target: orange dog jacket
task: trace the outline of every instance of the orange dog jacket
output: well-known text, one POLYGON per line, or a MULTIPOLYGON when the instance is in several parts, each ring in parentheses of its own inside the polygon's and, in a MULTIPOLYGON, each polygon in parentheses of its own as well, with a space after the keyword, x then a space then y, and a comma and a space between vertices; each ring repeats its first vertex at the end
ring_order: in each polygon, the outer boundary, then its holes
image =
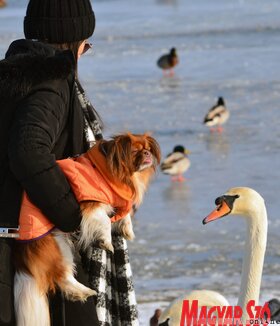
MULTIPOLYGON (((95 201, 106 204, 110 204, 115 209, 116 215, 111 218, 111 222, 115 222, 124 217, 130 212, 133 202, 133 194, 130 188, 126 185, 122 184, 114 179, 108 172, 106 165, 106 158, 99 150, 98 146, 96 145, 86 153, 76 158, 72 158, 56 161, 64 173, 79 203, 86 201, 95 201)), ((35 240, 48 234, 55 226, 44 215, 41 210, 34 205, 29 199, 24 191, 22 202, 19 221, 19 241, 24 241, 35 240)))

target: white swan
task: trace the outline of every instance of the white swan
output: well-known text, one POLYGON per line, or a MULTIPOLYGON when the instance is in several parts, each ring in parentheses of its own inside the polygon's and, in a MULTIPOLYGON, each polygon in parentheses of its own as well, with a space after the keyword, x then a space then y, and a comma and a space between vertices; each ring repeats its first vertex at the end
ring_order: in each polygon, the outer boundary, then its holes
POLYGON ((229 304, 227 300, 219 293, 215 291, 205 290, 194 290, 189 293, 181 296, 174 300, 161 314, 159 320, 159 324, 163 326, 179 326, 180 324, 182 308, 182 304, 184 300, 188 300, 190 303, 194 300, 198 300, 198 307, 207 306, 207 307, 220 306, 228 306, 229 304))
MULTIPOLYGON (((266 248, 267 236, 267 213, 263 198, 253 189, 245 187, 239 187, 237 188, 231 188, 227 193, 222 196, 217 198, 215 202, 217 207, 214 211, 203 220, 203 224, 219 219, 227 215, 240 215, 244 216, 247 222, 247 233, 242 268, 241 283, 237 306, 241 307, 243 311, 242 323, 244 323, 248 318, 246 307, 249 300, 255 300, 255 305, 258 305, 262 274, 264 258, 266 248)), ((161 315, 159 320, 159 324, 163 323, 170 317, 169 323, 164 325, 176 326, 180 326, 180 320, 183 300, 199 300, 199 306, 211 306, 222 305, 220 306, 228 305, 227 300, 217 292, 201 290, 202 291, 192 291, 189 295, 180 297, 173 302, 169 306, 161 315)))

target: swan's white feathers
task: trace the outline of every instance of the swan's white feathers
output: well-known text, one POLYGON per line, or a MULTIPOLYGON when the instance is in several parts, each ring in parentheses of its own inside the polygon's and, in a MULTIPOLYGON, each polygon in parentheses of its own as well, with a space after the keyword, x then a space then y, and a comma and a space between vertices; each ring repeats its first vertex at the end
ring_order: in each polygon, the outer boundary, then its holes
POLYGON ((187 294, 183 295, 172 301, 169 305, 162 313, 159 320, 159 323, 163 323, 170 317, 169 326, 180 326, 180 321, 182 309, 182 305, 184 300, 189 300, 190 304, 194 300, 198 300, 198 306, 200 307, 205 306, 209 307, 216 306, 228 306, 229 304, 227 300, 219 293, 215 291, 207 290, 194 290, 187 294))
MULTIPOLYGON (((259 193, 252 189, 247 187, 236 187, 227 191, 224 195, 233 196, 239 195, 235 200, 230 214, 236 214, 244 216, 247 220, 247 237, 245 247, 242 269, 241 283, 238 301, 237 305, 241 306, 243 310, 242 322, 248 319, 246 307, 249 300, 255 300, 255 304, 258 305, 259 296, 262 274, 263 264, 266 247, 267 235, 267 216, 266 209, 263 198, 259 193)), ((223 306, 228 305, 227 301, 223 296, 216 292, 203 290, 199 290, 180 297, 171 303, 163 312, 160 317, 159 323, 163 323, 170 317, 169 326, 180 326, 180 321, 182 304, 183 300, 199 300, 199 305, 202 306, 204 305, 209 307, 218 305, 223 306)))
POLYGON ((240 197, 235 200, 231 213, 231 215, 236 215, 251 216, 251 218, 253 218, 255 212, 263 208, 264 206, 264 200, 263 198, 258 192, 251 188, 245 187, 235 187, 230 189, 224 194, 233 196, 237 195, 240 197))

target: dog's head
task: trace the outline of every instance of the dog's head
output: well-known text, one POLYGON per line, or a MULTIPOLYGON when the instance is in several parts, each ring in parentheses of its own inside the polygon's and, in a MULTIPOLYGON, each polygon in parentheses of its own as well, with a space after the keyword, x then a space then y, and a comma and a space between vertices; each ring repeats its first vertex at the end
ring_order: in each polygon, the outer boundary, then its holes
POLYGON ((147 170, 154 172, 156 167, 160 162, 161 157, 160 148, 156 140, 148 134, 134 134, 129 133, 115 136, 110 140, 101 140, 99 147, 100 151, 106 154, 107 166, 111 174, 119 180, 130 185, 132 176, 137 172, 143 172, 147 170))

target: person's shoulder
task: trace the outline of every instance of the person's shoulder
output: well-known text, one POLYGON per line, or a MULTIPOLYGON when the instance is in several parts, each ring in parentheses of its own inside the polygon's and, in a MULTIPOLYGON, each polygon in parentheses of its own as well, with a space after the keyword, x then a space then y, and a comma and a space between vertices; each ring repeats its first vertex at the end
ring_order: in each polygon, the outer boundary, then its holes
POLYGON ((28 78, 33 79, 37 76, 37 78, 50 80, 53 79, 66 79, 71 74, 75 74, 75 61, 72 52, 68 50, 64 51, 58 50, 50 45, 35 41, 22 39, 11 42, 5 56, 5 60, 2 61, 3 65, 7 65, 22 73, 28 78))
POLYGON ((67 51, 56 51, 52 48, 39 42, 28 42, 28 40, 19 40, 12 43, 7 51, 6 58, 0 62, 0 83, 1 95, 11 97, 23 97, 39 85, 46 84, 51 86, 54 85, 53 88, 63 89, 73 82, 75 75, 75 65, 72 54, 67 51))

